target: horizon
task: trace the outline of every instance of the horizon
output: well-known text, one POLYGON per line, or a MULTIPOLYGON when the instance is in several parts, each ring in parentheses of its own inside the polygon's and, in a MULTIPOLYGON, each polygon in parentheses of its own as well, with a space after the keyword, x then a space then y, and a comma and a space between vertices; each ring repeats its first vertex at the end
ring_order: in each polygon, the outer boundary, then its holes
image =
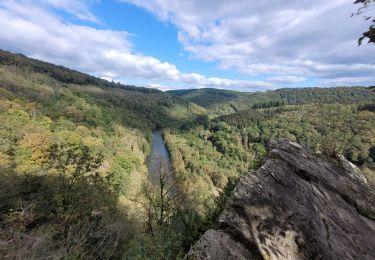
POLYGON ((275 91, 287 89, 314 89, 318 88, 318 89, 341 88, 374 88, 374 85, 346 85, 339 86, 341 85, 331 86, 314 86, 292 87, 283 87, 272 89, 251 90, 247 91, 243 89, 235 90, 237 89, 206 87, 179 88, 163 89, 153 88, 149 86, 135 85, 125 83, 127 82, 114 81, 113 79, 109 79, 102 77, 100 77, 74 69, 61 65, 56 64, 46 61, 39 59, 33 58, 21 53, 15 53, 5 50, 0 49, 0 51, 7 52, 14 55, 20 55, 25 57, 28 59, 33 59, 40 62, 44 62, 53 66, 61 67, 64 69, 69 70, 80 73, 95 77, 99 79, 114 83, 119 84, 125 87, 127 86, 131 87, 152 89, 159 90, 163 92, 182 91, 208 90, 216 90, 229 91, 248 94, 259 93, 271 91, 275 91))
POLYGON ((350 16, 359 8, 350 1, 340 0, 328 4, 320 0, 314 3, 307 1, 275 1, 273 8, 264 3, 239 0, 228 3, 221 1, 210 2, 190 1, 190 4, 158 0, 151 2, 135 0, 101 1, 41 0, 10 0, 0 4, 0 19, 4 22, 0 32, 0 49, 22 54, 26 56, 69 68, 101 78, 127 85, 141 86, 163 90, 198 89, 209 88, 251 92, 273 90, 284 88, 353 86, 372 86, 375 81, 373 61, 375 57, 371 44, 364 44, 358 48, 357 40, 368 26, 368 22, 364 21, 362 16, 350 16))

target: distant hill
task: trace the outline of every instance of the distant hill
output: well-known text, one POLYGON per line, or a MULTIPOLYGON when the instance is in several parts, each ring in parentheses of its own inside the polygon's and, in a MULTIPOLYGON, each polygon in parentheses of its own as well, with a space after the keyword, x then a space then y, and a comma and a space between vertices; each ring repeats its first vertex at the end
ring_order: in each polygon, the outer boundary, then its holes
POLYGON ((204 88, 202 89, 177 90, 167 91, 167 92, 174 95, 182 97, 185 99, 200 105, 204 107, 210 107, 216 104, 228 102, 238 99, 244 93, 234 91, 217 89, 211 88, 204 88))
POLYGON ((282 104, 291 104, 295 105, 311 103, 341 103, 345 104, 360 103, 371 103, 375 102, 375 95, 374 88, 368 87, 335 87, 331 88, 288 88, 272 91, 249 93, 215 89, 199 89, 183 90, 169 91, 168 93, 181 97, 188 101, 193 102, 208 109, 217 114, 228 114, 252 108, 261 108, 279 106, 282 104))
POLYGON ((14 66, 22 68, 26 68, 30 71, 37 73, 45 74, 56 80, 60 82, 69 84, 88 85, 92 85, 102 87, 122 88, 128 90, 133 90, 147 93, 154 92, 160 92, 159 90, 155 89, 125 85, 113 82, 112 82, 83 73, 61 66, 56 65, 39 60, 27 57, 21 54, 16 54, 6 51, 0 50, 0 64, 3 65, 14 66))
POLYGON ((58 105, 65 106, 72 105, 61 94, 65 91, 69 91, 72 96, 70 99, 81 98, 92 105, 102 107, 107 110, 107 114, 100 119, 108 122, 118 121, 128 126, 143 129, 149 129, 182 124, 183 123, 194 119, 196 115, 204 113, 204 109, 179 97, 154 89, 125 85, 118 83, 111 82, 70 69, 34 59, 28 58, 24 55, 16 54, 0 50, 0 97, 14 99, 18 98, 33 102, 42 103, 48 107, 48 114, 52 117, 57 117, 61 116, 58 105))

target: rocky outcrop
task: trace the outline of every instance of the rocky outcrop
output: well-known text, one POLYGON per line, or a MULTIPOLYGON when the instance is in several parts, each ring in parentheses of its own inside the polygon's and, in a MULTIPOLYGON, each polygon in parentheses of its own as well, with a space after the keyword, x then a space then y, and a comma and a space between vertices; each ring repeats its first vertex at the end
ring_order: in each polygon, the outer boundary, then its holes
POLYGON ((375 188, 352 164, 342 159, 341 163, 331 160, 323 159, 311 153, 304 147, 286 140, 275 140, 270 143, 270 153, 261 168, 241 179, 219 220, 220 226, 219 230, 208 230, 190 250, 185 258, 190 259, 369 259, 375 259, 375 188))

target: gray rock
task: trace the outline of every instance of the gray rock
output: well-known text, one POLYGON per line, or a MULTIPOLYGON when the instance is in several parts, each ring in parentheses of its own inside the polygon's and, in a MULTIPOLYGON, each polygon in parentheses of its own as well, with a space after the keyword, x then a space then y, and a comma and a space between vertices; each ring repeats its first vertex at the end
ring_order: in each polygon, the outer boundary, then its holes
POLYGON ((299 145, 286 140, 273 140, 270 144, 271 151, 263 166, 256 171, 242 178, 238 184, 224 211, 219 219, 220 230, 208 230, 186 255, 186 259, 367 259, 375 260, 375 187, 363 176, 359 170, 341 158, 340 162, 321 158, 312 154, 309 150, 299 145))

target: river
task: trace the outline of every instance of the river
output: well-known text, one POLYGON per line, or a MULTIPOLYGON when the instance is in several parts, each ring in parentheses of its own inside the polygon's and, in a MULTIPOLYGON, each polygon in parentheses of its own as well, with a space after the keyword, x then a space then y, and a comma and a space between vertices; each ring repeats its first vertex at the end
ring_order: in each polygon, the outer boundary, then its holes
POLYGON ((166 145, 163 138, 161 129, 157 129, 152 131, 152 145, 151 152, 148 159, 148 177, 150 181, 153 185, 159 185, 159 170, 161 166, 166 169, 169 175, 169 183, 173 182, 173 178, 171 168, 172 170, 172 166, 169 153, 166 145))

